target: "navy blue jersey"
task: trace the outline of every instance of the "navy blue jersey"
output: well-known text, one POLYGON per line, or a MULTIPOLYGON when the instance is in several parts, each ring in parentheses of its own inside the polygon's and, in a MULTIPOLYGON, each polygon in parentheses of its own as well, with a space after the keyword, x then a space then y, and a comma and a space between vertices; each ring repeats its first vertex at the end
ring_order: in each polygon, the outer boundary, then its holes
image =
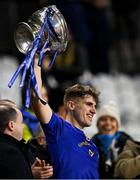
POLYGON ((47 124, 42 124, 46 137, 49 150, 49 151, 51 155, 52 164, 54 169, 54 178, 64 179, 98 179, 98 152, 97 148, 93 142, 91 140, 87 139, 83 132, 79 129, 75 127, 55 114, 53 114, 49 123, 47 124))

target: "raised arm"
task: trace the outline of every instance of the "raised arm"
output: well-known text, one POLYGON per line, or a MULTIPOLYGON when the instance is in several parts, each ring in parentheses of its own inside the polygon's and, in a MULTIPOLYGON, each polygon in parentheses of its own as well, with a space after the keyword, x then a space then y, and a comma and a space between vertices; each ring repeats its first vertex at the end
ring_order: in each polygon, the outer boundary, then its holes
MULTIPOLYGON (((36 94, 32 92, 31 97, 31 104, 34 111, 38 119, 41 123, 48 123, 50 121, 52 114, 52 110, 48 104, 45 105, 42 103, 41 102, 35 95, 36 94)), ((38 86, 39 92, 39 96, 43 99, 41 91, 42 89, 42 83, 41 72, 41 68, 42 67, 38 66, 38 58, 36 55, 34 62, 34 70, 38 86)))

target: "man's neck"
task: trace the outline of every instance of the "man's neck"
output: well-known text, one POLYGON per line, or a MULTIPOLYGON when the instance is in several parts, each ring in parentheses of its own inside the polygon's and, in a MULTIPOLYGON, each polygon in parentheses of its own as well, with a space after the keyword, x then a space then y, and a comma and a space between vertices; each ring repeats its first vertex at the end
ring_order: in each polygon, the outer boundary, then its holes
POLYGON ((65 118, 65 120, 72 124, 73 126, 83 131, 83 129, 79 124, 77 120, 69 113, 68 112, 65 118))

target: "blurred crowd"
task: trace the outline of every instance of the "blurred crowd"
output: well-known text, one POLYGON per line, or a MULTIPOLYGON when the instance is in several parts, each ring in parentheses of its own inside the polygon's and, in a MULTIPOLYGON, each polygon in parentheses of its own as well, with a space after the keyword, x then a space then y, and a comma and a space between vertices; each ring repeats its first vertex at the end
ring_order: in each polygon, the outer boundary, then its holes
POLYGON ((48 100, 50 105, 54 111, 64 119, 66 115, 63 103, 64 90, 69 86, 75 83, 81 83, 96 86, 101 92, 100 102, 97 108, 96 125, 96 132, 95 127, 85 128, 85 133, 97 146, 99 150, 99 175, 101 179, 124 178, 139 178, 139 167, 140 145, 137 141, 140 136, 138 129, 140 115, 139 111, 140 103, 140 96, 138 95, 140 87, 140 79, 139 75, 140 71, 140 24, 139 20, 140 14, 140 0, 36 0, 27 2, 17 1, 12 1, 0 1, 0 16, 1 20, 0 37, 0 99, 10 99, 15 102, 22 112, 24 124, 23 139, 30 149, 33 157, 30 160, 31 168, 34 178, 50 178, 52 175, 52 170, 49 175, 43 176, 36 174, 36 163, 40 168, 44 162, 39 160, 44 160, 50 169, 51 159, 47 147, 47 141, 37 118, 32 110, 25 108, 25 88, 19 89, 19 85, 20 77, 18 77, 13 87, 10 90, 7 85, 11 77, 25 56, 18 51, 14 41, 14 33, 17 23, 22 21, 26 22, 33 12, 45 6, 55 4, 61 12, 66 20, 69 31, 69 43, 66 51, 62 54, 58 55, 52 68, 48 70, 48 65, 52 57, 47 56, 43 62, 42 73, 44 95, 48 100), (40 158, 36 160, 36 157, 40 158), (133 166, 134 170, 131 169, 133 166))

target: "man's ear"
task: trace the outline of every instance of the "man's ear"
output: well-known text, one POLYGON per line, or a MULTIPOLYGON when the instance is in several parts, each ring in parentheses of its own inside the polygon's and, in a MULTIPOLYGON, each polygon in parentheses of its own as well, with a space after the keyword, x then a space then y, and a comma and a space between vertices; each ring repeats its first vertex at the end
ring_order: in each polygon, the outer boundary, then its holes
POLYGON ((13 121, 9 121, 7 127, 10 131, 13 131, 14 127, 14 122, 13 121))
POLYGON ((75 108, 75 102, 73 101, 68 101, 67 104, 68 109, 70 110, 74 110, 75 108))

